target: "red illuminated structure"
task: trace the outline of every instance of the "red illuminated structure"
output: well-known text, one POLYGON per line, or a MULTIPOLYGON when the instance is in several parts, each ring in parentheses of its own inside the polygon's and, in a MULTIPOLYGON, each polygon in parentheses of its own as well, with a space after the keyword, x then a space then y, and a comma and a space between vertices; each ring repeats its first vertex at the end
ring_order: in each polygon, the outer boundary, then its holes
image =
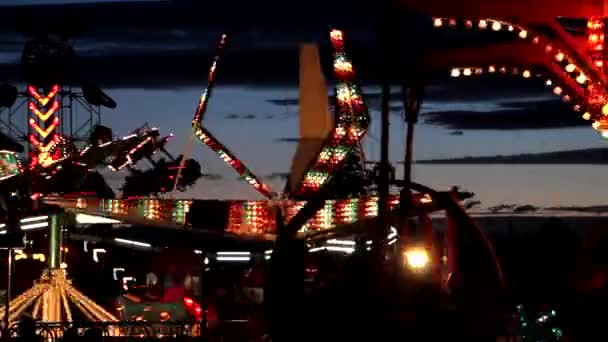
POLYGON ((451 67, 451 77, 470 76, 484 74, 504 74, 509 73, 523 76, 524 78, 543 77, 553 93, 562 97, 565 102, 572 104, 574 110, 579 113, 583 119, 591 121, 594 128, 600 130, 604 127, 608 110, 607 86, 608 82, 602 66, 605 62, 604 45, 604 25, 602 20, 596 19, 589 20, 587 26, 587 35, 582 49, 560 26, 548 25, 545 30, 531 30, 526 27, 501 20, 488 18, 475 20, 470 19, 434 18, 433 25, 438 29, 464 28, 471 31, 507 32, 512 35, 513 41, 509 43, 480 48, 461 49, 430 58, 428 62, 434 66, 451 67), (552 29, 549 34, 544 31, 552 29))
POLYGON ((30 143, 30 165, 33 167, 38 166, 47 167, 60 160, 63 156, 59 155, 60 150, 54 148, 60 137, 57 131, 60 121, 57 112, 60 107, 61 103, 59 99, 60 86, 56 84, 50 89, 45 89, 30 85, 27 88, 30 99, 28 107, 30 114, 28 121, 29 127, 28 139, 30 143))
MULTIPOLYGON (((438 28, 450 28, 465 27, 472 30, 501 31, 508 31, 522 38, 519 44, 511 44, 511 49, 503 49, 504 54, 493 53, 494 47, 455 52, 460 56, 467 54, 469 58, 468 63, 460 64, 476 67, 490 66, 523 67, 529 70, 532 66, 526 59, 533 55, 550 74, 544 76, 553 87, 553 91, 573 103, 584 119, 593 121, 592 126, 601 131, 603 136, 608 137, 608 106, 607 90, 608 82, 604 67, 606 62, 605 31, 606 6, 604 1, 587 0, 575 1, 522 0, 504 1, 480 0, 430 0, 426 1, 406 0, 393 0, 392 5, 410 9, 433 16, 433 25, 438 28), (569 33, 577 19, 587 20, 586 27, 581 31, 587 33, 581 37, 569 33), (567 23, 569 17, 575 19, 567 23)), ((451 59, 448 52, 446 60, 451 59)))

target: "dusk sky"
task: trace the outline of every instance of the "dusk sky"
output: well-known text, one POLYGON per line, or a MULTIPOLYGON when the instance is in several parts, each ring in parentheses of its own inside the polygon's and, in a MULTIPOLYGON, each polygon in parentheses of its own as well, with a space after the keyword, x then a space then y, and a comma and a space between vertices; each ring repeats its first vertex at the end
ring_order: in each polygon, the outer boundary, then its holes
MULTIPOLYGON (((490 125, 493 113, 510 110, 499 103, 526 103, 557 99, 548 91, 529 92, 517 89, 502 96, 500 91, 488 91, 480 93, 479 89, 466 93, 467 81, 461 81, 442 90, 447 93, 454 89, 460 95, 453 97, 434 96, 424 102, 422 122, 417 128, 415 153, 416 159, 450 158, 468 156, 486 156, 544 152, 605 146, 599 135, 588 126, 551 129, 462 129, 463 135, 450 134, 455 131, 436 124, 424 123, 424 113, 464 111, 487 112, 490 125)), ((276 105, 269 100, 297 99, 297 79, 284 84, 259 87, 250 84, 219 83, 211 100, 205 121, 206 126, 259 176, 288 171, 297 143, 277 142, 276 139, 297 137, 298 129, 297 106, 276 105), (253 113, 254 119, 238 118, 253 113)), ((475 193, 484 207, 505 203, 532 204, 544 206, 561 205, 586 205, 605 204, 605 166, 583 165, 493 165, 489 166, 467 165, 417 165, 414 171, 414 180, 441 189, 457 184, 475 193)), ((182 87, 135 85, 127 89, 115 86, 104 89, 118 104, 117 109, 103 111, 103 124, 112 127, 116 135, 123 135, 146 122, 176 136, 170 146, 172 152, 183 153, 190 130, 190 120, 205 82, 199 85, 189 84, 182 87)), ((229 168, 213 153, 196 141, 191 155, 202 163, 205 172, 221 174, 222 180, 201 180, 196 188, 178 197, 215 198, 260 198, 245 183, 238 180, 235 172, 229 168)), ((392 117, 391 136, 391 158, 395 163, 403 159, 404 126, 397 109, 392 117)), ((372 114, 372 126, 365 143, 368 160, 377 160, 379 153, 378 105, 370 105, 372 114)), ((267 180, 275 190, 283 190, 284 180, 267 180)), ((204 72, 211 61, 201 59, 200 78, 204 80, 204 72)), ((24 4, 21 0, 0 0, 1 5, 24 4)), ((366 93, 376 93, 380 90, 375 86, 366 86, 366 93)), ((232 67, 227 63, 219 67, 218 74, 232 67)), ((116 175, 109 175, 110 183, 120 184, 116 175)), ((61 1, 37 0, 30 3, 56 3, 61 1)), ((8 63, 11 56, 5 55, 4 63, 8 63)), ((213 46, 212 40, 200 44, 213 46)), ((357 67, 357 55, 351 54, 357 67)), ((330 56, 321 56, 330 62, 330 56)))

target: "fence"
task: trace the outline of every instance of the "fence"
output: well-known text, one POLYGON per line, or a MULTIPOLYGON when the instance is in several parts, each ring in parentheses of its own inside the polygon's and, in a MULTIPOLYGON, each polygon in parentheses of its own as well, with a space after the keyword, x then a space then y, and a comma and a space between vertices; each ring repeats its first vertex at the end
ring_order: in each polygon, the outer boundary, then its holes
MULTIPOLYGON (((224 342, 248 340, 255 336, 249 336, 247 326, 249 322, 245 320, 221 321, 212 327, 207 328, 199 321, 176 322, 168 321, 159 322, 139 321, 99 322, 37 322, 37 335, 46 342, 65 341, 94 341, 100 339, 104 341, 121 341, 135 339, 159 339, 172 338, 182 341, 190 341, 199 340, 203 336, 208 341, 220 341, 224 342)), ((18 337, 19 333, 17 323, 9 331, 10 337, 18 337)), ((6 333, 2 332, 3 338, 6 333)))

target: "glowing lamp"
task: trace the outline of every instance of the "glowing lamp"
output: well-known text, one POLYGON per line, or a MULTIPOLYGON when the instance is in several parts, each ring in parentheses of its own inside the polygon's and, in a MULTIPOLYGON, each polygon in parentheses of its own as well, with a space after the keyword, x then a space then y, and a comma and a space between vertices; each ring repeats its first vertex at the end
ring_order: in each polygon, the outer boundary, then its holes
POLYGON ((472 73, 470 68, 465 68, 463 71, 463 75, 468 76, 470 76, 472 73))
POLYGON ((587 79, 585 75, 581 73, 578 77, 577 75, 576 81, 580 84, 584 84, 585 83, 587 79))
POLYGON ((460 70, 456 68, 454 68, 453 70, 452 68, 451 75, 453 77, 459 77, 460 75, 460 70))
POLYGON ((413 248, 405 251, 404 254, 406 265, 415 271, 421 271, 425 269, 429 265, 430 261, 430 257, 428 252, 424 249, 420 248, 413 248))
POLYGON ((604 105, 603 105, 602 109, 602 113, 604 116, 608 116, 608 103, 604 105))
POLYGON ((480 20, 478 26, 480 29, 484 29, 487 28, 487 21, 485 20, 480 20))
POLYGON ((573 64, 568 64, 565 68, 566 71, 569 72, 574 72, 576 68, 577 67, 573 64))
POLYGON ((555 87, 553 90, 553 92, 557 95, 561 95, 562 93, 562 88, 560 87, 555 87))
POLYGON ((492 25, 492 30, 497 31, 501 30, 502 26, 500 22, 495 21, 492 25))
POLYGON ((555 55, 555 59, 560 62, 564 59, 565 55, 562 53, 560 52, 555 55))
POLYGON ((530 71, 526 70, 522 73, 522 75, 524 78, 528 78, 532 76, 531 75, 530 71))
POLYGON ((519 32, 519 36, 522 40, 523 39, 527 38, 527 32, 526 30, 522 30, 519 32))
POLYGON ((441 27, 443 23, 442 20, 443 19, 437 18, 436 17, 433 21, 433 26, 436 27, 441 27))

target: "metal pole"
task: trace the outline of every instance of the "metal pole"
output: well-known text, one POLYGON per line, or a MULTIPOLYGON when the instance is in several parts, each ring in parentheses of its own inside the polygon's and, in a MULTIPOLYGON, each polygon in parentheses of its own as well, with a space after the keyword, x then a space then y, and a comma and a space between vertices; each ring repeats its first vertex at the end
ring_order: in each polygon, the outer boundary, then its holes
POLYGON ((6 297, 5 309, 4 324, 5 328, 5 332, 8 337, 9 327, 9 313, 10 309, 9 309, 11 297, 12 272, 13 260, 13 249, 9 247, 8 252, 8 271, 6 297))
POLYGON ((53 214, 49 216, 51 221, 50 223, 49 240, 49 267, 51 270, 59 268, 60 264, 60 258, 61 236, 61 227, 60 216, 57 214, 53 214))
POLYGON ((411 86, 402 85, 402 99, 404 107, 404 115, 407 126, 404 167, 404 180, 409 191, 411 180, 413 158, 414 130, 415 126, 418 121, 419 114, 422 94, 422 85, 418 84, 418 80, 414 79, 411 86))
POLYGON ((200 275, 200 285, 199 283, 201 293, 200 304, 202 313, 200 325, 200 335, 202 339, 207 338, 208 334, 208 312, 209 306, 207 301, 210 299, 206 296, 209 286, 205 284, 208 265, 205 260, 209 261, 209 259, 206 252, 203 253, 201 253, 201 257, 200 264, 201 268, 200 275))
MULTIPOLYGON (((387 36, 391 29, 385 26, 391 21, 386 18, 381 22, 380 37, 383 51, 382 72, 381 127, 381 144, 378 187, 379 195, 379 205, 377 235, 377 244, 383 245, 383 241, 387 235, 388 229, 390 222, 388 201, 390 186, 390 166, 389 153, 390 113, 391 71, 389 67, 391 64, 389 59, 390 53, 390 40, 387 36)), ((388 9, 383 9, 382 16, 388 16, 388 9)))

